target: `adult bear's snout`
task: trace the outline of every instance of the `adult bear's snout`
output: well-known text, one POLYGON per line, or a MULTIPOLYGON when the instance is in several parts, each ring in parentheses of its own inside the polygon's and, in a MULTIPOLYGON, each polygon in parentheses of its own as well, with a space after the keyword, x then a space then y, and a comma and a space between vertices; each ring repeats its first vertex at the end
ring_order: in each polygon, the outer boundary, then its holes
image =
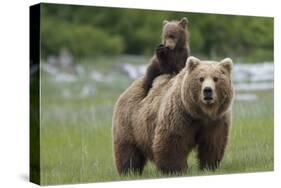
POLYGON ((208 101, 213 99, 213 91, 211 87, 205 87, 203 90, 204 100, 208 101))

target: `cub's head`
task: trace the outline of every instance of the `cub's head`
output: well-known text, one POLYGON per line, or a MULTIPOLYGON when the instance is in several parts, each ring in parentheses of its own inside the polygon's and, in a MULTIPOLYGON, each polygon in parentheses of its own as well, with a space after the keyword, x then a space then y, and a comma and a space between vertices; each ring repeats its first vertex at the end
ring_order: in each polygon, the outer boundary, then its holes
POLYGON ((212 119, 216 119, 226 112, 229 108, 231 104, 233 99, 234 91, 232 83, 232 61, 230 58, 226 58, 219 62, 209 61, 202 61, 194 57, 188 57, 186 65, 186 73, 183 80, 181 88, 181 94, 183 103, 187 107, 188 111, 195 116, 207 116, 212 119))
POLYGON ((187 26, 188 22, 187 18, 183 17, 180 21, 170 21, 164 20, 163 23, 162 40, 162 44, 166 47, 170 48, 172 50, 176 48, 181 48, 185 47, 189 37, 189 34, 187 30, 188 29, 187 26))

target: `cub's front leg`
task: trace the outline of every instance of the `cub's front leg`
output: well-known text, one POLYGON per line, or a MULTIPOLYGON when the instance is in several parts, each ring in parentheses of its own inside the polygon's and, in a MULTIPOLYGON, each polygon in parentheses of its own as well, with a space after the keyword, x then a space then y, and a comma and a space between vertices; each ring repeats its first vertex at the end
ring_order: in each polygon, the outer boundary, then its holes
POLYGON ((177 68, 176 65, 177 63, 175 59, 175 52, 167 47, 166 47, 162 44, 160 44, 156 49, 156 56, 158 59, 160 67, 161 72, 167 74, 171 74, 177 72, 177 68))
POLYGON ((164 46, 163 44, 159 44, 156 48, 156 55, 159 60, 165 60, 167 57, 169 48, 164 46))

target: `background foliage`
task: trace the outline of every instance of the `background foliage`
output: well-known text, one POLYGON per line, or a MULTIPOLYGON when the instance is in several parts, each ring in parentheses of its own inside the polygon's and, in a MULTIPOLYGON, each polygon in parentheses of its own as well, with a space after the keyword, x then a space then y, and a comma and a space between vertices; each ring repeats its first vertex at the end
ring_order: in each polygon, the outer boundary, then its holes
POLYGON ((273 18, 223 15, 215 14, 187 13, 182 12, 145 10, 117 8, 96 7, 49 4, 44 4, 40 14, 42 15, 41 24, 42 54, 44 58, 51 54, 58 54, 60 49, 67 48, 76 58, 97 56, 104 55, 109 56, 123 54, 129 54, 151 56, 154 52, 155 46, 159 44, 163 20, 168 20, 179 19, 185 16, 189 19, 189 28, 191 35, 191 39, 190 43, 192 55, 207 58, 217 58, 229 56, 237 60, 241 60, 249 62, 258 61, 273 61, 273 18))

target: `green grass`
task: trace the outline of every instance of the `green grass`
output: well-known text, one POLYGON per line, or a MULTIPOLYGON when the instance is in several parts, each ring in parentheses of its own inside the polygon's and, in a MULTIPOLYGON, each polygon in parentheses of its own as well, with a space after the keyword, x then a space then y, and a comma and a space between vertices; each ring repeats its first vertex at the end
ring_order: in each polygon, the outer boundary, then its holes
MULTIPOLYGON (((135 179, 156 178, 165 177, 155 169, 154 164, 150 163, 145 167, 143 175, 130 174, 126 176, 118 176, 115 169, 112 152, 111 120, 112 114, 112 109, 118 97, 132 81, 116 73, 116 79, 109 83, 101 83, 86 78, 74 83, 64 83, 54 82, 49 75, 43 73, 42 78, 41 123, 41 180, 43 185, 50 184, 78 183, 85 182, 112 181, 135 179), (96 93, 92 96, 82 98, 78 97, 66 98, 62 96, 63 90, 69 90, 78 93, 86 82, 87 83, 96 87, 96 93)), ((196 152, 192 152, 188 159, 189 167, 184 176, 208 175, 217 174, 268 171, 273 170, 273 134, 274 130, 273 121, 273 91, 258 93, 258 100, 246 102, 235 102, 233 108, 233 124, 231 129, 229 142, 221 167, 215 171, 199 171, 196 157, 196 152)))

